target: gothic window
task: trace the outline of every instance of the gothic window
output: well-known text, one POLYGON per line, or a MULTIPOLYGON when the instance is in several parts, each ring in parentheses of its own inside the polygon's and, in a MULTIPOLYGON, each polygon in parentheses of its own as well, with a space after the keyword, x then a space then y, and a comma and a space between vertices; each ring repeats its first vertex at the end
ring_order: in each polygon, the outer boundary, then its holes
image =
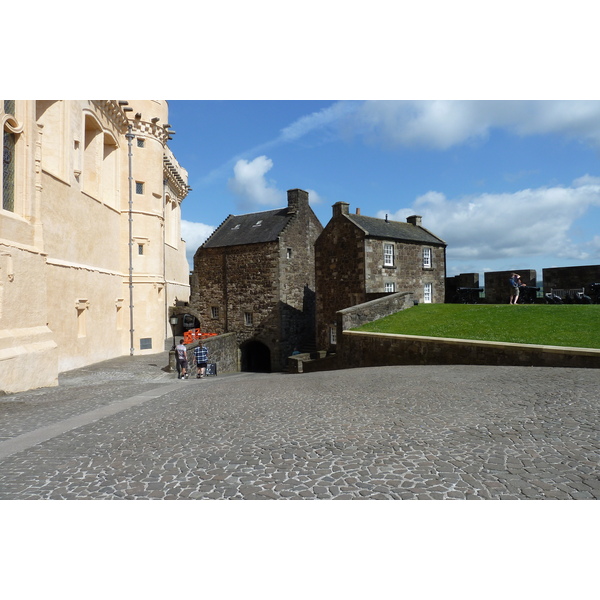
POLYGON ((41 127, 41 137, 42 151, 41 155, 42 169, 47 172, 64 180, 66 179, 66 171, 65 150, 67 147, 67 141, 65 135, 64 102, 55 100, 41 100, 36 102, 36 121, 41 127))
POLYGON ((2 149, 3 155, 2 186, 2 209, 9 211, 14 212, 14 200, 15 184, 14 180, 15 164, 15 134, 8 131, 3 131, 3 145, 2 149))
POLYGON ((98 198, 100 194, 100 189, 103 155, 103 145, 104 137, 99 124, 92 115, 87 114, 85 117, 84 159, 83 172, 83 181, 84 191, 95 198, 98 198))
POLYGON ((2 132, 2 172, 1 176, 2 188, 2 208, 7 211, 15 212, 15 180, 16 158, 17 135, 20 131, 15 115, 15 106, 16 102, 13 100, 4 100, 3 107, 3 113, 1 123, 3 123, 2 132))

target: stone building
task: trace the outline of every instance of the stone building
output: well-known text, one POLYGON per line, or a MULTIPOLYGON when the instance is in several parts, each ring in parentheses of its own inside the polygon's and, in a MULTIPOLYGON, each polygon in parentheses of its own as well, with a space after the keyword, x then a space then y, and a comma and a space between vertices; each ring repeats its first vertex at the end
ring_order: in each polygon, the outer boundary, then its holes
POLYGON ((420 216, 410 216, 405 223, 364 216, 349 214, 349 203, 339 202, 333 205, 333 216, 317 240, 315 246, 316 289, 317 305, 317 345, 319 349, 328 349, 335 345, 336 312, 343 309, 396 292, 412 292, 416 301, 427 303, 443 303, 445 294, 446 257, 446 243, 422 226, 420 216))
POLYGON ((190 309, 199 320, 202 331, 221 334, 231 332, 236 333, 240 349, 242 370, 263 371, 281 371, 294 349, 309 350, 314 347, 315 300, 314 243, 323 228, 309 205, 308 192, 295 189, 287 192, 288 204, 286 208, 242 215, 229 215, 195 254, 190 309))
POLYGON ((0 123, 3 134, 2 207, 0 211, 0 391, 13 392, 57 384, 57 373, 129 353, 151 353, 164 350, 165 340, 170 334, 167 311, 176 298, 189 298, 189 272, 180 233, 180 204, 188 192, 187 173, 177 162, 167 145, 171 133, 167 102, 160 100, 135 101, 5 100, 0 105, 0 123))

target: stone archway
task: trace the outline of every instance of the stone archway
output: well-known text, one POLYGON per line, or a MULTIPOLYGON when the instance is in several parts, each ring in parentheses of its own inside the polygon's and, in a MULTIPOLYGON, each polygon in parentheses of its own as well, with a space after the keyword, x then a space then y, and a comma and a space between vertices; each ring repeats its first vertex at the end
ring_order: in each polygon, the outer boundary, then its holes
POLYGON ((258 372, 271 372, 271 352, 267 345, 256 340, 251 340, 241 345, 240 349, 241 351, 241 371, 258 372))

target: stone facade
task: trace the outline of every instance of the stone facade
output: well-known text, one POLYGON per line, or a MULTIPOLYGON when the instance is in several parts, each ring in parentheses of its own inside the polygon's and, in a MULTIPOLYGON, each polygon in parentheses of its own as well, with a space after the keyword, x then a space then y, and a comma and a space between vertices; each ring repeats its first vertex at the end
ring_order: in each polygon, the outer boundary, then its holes
POLYGON ((163 351, 170 332, 167 318, 168 308, 176 298, 189 298, 189 277, 184 244, 180 235, 180 205, 187 192, 187 172, 181 168, 166 145, 170 136, 166 101, 59 101, 16 101, 0 103, 0 121, 3 131, 2 207, 0 211, 0 391, 13 392, 56 384, 59 372, 130 353, 140 354, 163 351))
POLYGON ((376 299, 391 293, 411 292, 416 302, 444 302, 445 292, 445 242, 423 227, 419 216, 410 217, 403 223, 349 214, 349 204, 339 201, 333 207, 333 216, 317 240, 315 247, 316 288, 317 304, 317 344, 319 349, 334 350, 336 343, 336 313, 340 310, 376 299))
POLYGON ((551 289, 562 289, 564 290, 585 288, 585 294, 590 294, 590 290, 589 285, 593 283, 600 283, 600 265, 588 265, 586 266, 558 267, 543 269, 543 277, 544 293, 550 293, 551 289))
POLYGON ((221 334, 235 331, 241 352, 241 369, 246 370, 281 370, 287 363, 287 357, 295 350, 314 347, 315 292, 314 271, 314 242, 323 228, 309 205, 307 192, 296 189, 288 191, 288 208, 238 216, 230 215, 195 254, 190 309, 200 322, 200 328, 205 332, 221 334))

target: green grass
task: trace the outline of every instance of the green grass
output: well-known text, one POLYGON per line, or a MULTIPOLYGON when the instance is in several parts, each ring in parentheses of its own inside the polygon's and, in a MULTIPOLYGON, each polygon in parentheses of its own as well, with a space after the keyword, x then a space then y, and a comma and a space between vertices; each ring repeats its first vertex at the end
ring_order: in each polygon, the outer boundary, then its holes
POLYGON ((354 329, 360 331, 493 341, 600 349, 600 305, 549 305, 544 304, 516 305, 418 304, 419 305, 354 329))

